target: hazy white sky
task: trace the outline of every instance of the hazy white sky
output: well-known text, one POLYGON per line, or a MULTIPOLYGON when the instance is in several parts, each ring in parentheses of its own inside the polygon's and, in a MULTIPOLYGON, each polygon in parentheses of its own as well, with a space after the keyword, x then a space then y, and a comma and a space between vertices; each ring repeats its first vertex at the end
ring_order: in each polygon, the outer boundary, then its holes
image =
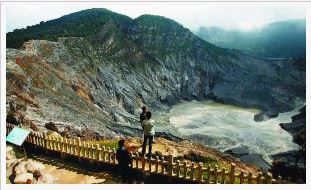
POLYGON ((17 28, 23 28, 29 25, 33 25, 38 23, 41 21, 47 21, 76 11, 92 8, 106 8, 112 11, 135 18, 143 14, 151 14, 164 16, 175 20, 191 30, 196 30, 201 26, 216 26, 223 27, 227 29, 236 29, 249 30, 267 23, 283 20, 301 18, 305 18, 305 8, 301 6, 252 6, 252 4, 245 5, 237 4, 232 4, 226 6, 226 4, 218 5, 207 3, 160 3, 150 2, 136 3, 132 2, 126 3, 120 3, 104 2, 100 3, 82 2, 59 3, 55 2, 27 3, 18 2, 18 3, 11 2, 6 4, 6 32, 12 31, 17 28))

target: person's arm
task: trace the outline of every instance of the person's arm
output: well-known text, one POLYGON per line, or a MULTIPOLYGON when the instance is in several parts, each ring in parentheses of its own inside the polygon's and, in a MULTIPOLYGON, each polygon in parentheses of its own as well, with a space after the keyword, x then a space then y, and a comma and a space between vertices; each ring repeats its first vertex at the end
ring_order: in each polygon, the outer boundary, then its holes
POLYGON ((142 112, 140 115, 140 121, 142 124, 142 120, 143 121, 145 116, 144 115, 142 112))
POLYGON ((143 120, 142 123, 142 128, 144 132, 147 124, 147 121, 145 120, 143 120))
MULTIPOLYGON (((117 158, 118 162, 120 162, 120 156, 118 150, 116 154, 116 160, 117 158)), ((120 164, 121 163, 119 163, 119 164, 120 164)))

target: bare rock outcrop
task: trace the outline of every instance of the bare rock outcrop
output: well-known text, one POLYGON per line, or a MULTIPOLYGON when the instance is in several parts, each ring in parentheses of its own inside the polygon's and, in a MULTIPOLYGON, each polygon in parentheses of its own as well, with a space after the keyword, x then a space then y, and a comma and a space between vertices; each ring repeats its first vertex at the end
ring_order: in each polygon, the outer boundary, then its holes
POLYGON ((23 184, 32 183, 34 179, 33 174, 31 173, 20 173, 19 175, 18 173, 14 179, 14 183, 17 184, 23 184))

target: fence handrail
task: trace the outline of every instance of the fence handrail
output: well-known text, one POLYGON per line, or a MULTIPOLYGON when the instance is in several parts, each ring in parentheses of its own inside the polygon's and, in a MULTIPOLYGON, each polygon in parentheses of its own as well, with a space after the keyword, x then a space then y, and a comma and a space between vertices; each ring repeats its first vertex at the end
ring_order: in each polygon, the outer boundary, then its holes
MULTIPOLYGON (((170 154, 166 159, 163 156, 154 158, 141 157, 138 152, 131 152, 130 154, 132 158, 132 168, 140 170, 144 173, 153 173, 170 177, 168 179, 177 178, 187 180, 198 183, 223 183, 231 183, 229 184, 238 183, 242 184, 244 183, 253 184, 268 183, 268 184, 275 183, 284 183, 284 180, 280 177, 274 180, 271 173, 264 174, 260 172, 257 176, 250 172, 240 171, 236 169, 236 164, 232 163, 229 172, 224 168, 213 167, 209 164, 206 168, 202 162, 192 162, 176 160, 174 163, 174 157, 170 154)), ((102 145, 86 143, 79 138, 68 139, 61 137, 54 137, 50 136, 45 132, 39 132, 31 131, 30 135, 27 137, 26 141, 34 146, 60 153, 62 158, 68 155, 73 156, 79 160, 84 159, 88 160, 92 162, 103 163, 115 165, 119 163, 116 159, 116 152, 115 148, 106 147, 102 145)), ((6 126, 6 134, 8 135, 15 126, 7 123, 6 126)))

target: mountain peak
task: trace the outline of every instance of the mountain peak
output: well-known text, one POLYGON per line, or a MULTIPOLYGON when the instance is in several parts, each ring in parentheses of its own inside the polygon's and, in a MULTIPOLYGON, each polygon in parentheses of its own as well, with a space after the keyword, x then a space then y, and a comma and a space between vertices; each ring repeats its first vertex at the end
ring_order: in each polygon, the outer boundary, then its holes
POLYGON ((33 39, 43 39, 51 41, 57 41, 58 37, 83 37, 91 35, 98 33, 107 22, 113 21, 116 25, 122 29, 126 27, 128 23, 131 23, 131 18, 127 16, 113 12, 107 9, 101 8, 95 8, 91 9, 88 9, 62 16, 62 17, 45 22, 41 22, 38 24, 31 26, 27 26, 26 29, 18 29, 11 32, 7 33, 7 48, 20 48, 24 42, 33 39))
POLYGON ((176 29, 186 29, 179 23, 169 18, 162 16, 146 14, 145 14, 138 17, 133 21, 136 21, 139 25, 143 26, 152 27, 158 27, 162 29, 163 29, 166 27, 172 27, 176 29))

